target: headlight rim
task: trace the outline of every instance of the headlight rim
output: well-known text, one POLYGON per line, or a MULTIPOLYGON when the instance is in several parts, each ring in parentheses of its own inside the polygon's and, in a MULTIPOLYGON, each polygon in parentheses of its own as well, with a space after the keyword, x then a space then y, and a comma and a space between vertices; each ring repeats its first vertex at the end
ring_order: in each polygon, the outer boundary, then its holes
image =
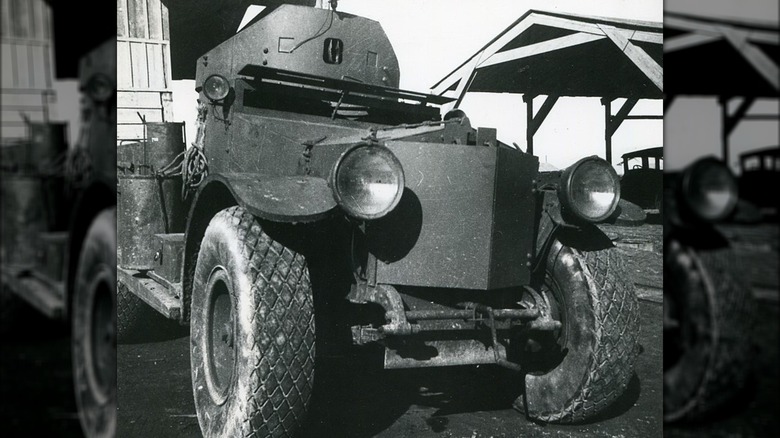
POLYGON ((709 156, 698 159, 687 167, 682 174, 678 192, 678 198, 686 211, 696 220, 709 223, 715 223, 724 220, 733 214, 736 208, 739 198, 739 185, 736 177, 728 166, 724 162, 713 156, 709 156), (691 187, 694 181, 692 180, 697 173, 696 170, 704 165, 713 165, 725 171, 729 178, 733 189, 727 205, 717 216, 706 216, 698 209, 694 207, 690 199, 691 187))
POLYGON ((88 79, 85 88, 86 93, 94 102, 103 103, 109 101, 116 90, 116 85, 109 75, 102 73, 96 73, 88 79), (98 94, 96 85, 102 81, 106 86, 107 93, 102 94, 98 94))
POLYGON ((230 94, 231 87, 229 80, 225 76, 215 73, 208 76, 204 81, 202 87, 203 92, 206 97, 213 102, 221 102, 225 100, 230 94), (226 86, 225 92, 223 96, 221 97, 212 96, 209 94, 207 85, 212 78, 217 78, 223 81, 226 86))
POLYGON ((362 142, 351 146, 343 151, 336 160, 331 170, 329 177, 329 181, 334 198, 336 202, 347 215, 358 220, 374 220, 384 217, 395 209, 401 201, 405 187, 405 175, 403 167, 400 161, 390 149, 385 146, 367 142, 362 142), (398 168, 399 189, 390 204, 379 213, 371 214, 362 214, 351 209, 345 206, 347 204, 339 190, 337 180, 341 167, 347 157, 352 153, 363 148, 377 148, 385 153, 392 163, 393 167, 398 168))
POLYGON ((615 169, 605 160, 595 155, 591 155, 582 158, 570 166, 563 170, 558 188, 558 197, 561 202, 563 208, 563 212, 568 216, 580 222, 593 223, 599 223, 611 217, 616 211, 621 198, 621 194, 620 179, 615 169), (603 214, 596 217, 590 217, 583 214, 574 204, 572 200, 571 186, 571 182, 578 169, 584 164, 591 161, 599 164, 606 171, 613 183, 614 191, 614 199, 609 209, 603 214))

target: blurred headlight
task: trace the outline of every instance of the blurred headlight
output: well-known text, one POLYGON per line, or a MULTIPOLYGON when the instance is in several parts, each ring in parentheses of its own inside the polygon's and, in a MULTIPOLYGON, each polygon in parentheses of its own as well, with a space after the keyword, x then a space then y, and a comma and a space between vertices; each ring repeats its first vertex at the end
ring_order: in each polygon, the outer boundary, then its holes
POLYGON ((229 95, 230 87, 228 80, 223 76, 214 74, 208 77, 203 84, 203 90, 205 95, 212 101, 220 101, 224 99, 229 95))
POLYGON ((96 74, 89 79, 86 86, 86 92, 89 97, 96 102, 105 102, 113 95, 114 89, 113 81, 106 74, 96 74))
POLYGON ((738 198, 738 192, 736 180, 725 164, 714 158, 704 158, 694 163, 683 173, 682 184, 682 200, 689 210, 700 219, 707 221, 715 221, 723 219, 732 213, 738 198))
POLYGON ((403 170, 401 164, 391 151, 382 146, 360 145, 346 152, 337 163, 334 169, 332 184, 335 198, 339 204, 350 216, 360 219, 376 219, 382 217, 394 209, 400 200, 403 193, 405 183, 403 170))
POLYGON ((607 218, 616 210, 620 197, 620 182, 616 172, 608 162, 595 156, 591 156, 582 159, 566 169, 562 175, 558 191, 558 195, 565 212, 581 220, 592 222, 598 222, 607 218))

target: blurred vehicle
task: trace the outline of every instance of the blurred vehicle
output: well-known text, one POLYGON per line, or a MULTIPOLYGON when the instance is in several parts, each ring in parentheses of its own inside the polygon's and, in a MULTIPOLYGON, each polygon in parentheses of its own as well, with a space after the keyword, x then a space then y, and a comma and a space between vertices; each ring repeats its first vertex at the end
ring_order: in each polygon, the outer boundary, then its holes
POLYGON ((50 318, 69 322, 72 329, 72 355, 75 392, 82 427, 87 437, 114 437, 116 424, 116 299, 116 153, 115 144, 116 104, 115 100, 116 42, 111 38, 81 59, 79 66, 79 85, 83 95, 81 108, 82 126, 77 144, 68 150, 62 124, 29 123, 29 139, 4 148, 3 166, 0 187, 2 194, 2 288, 0 295, 0 331, 10 336, 24 321, 17 319, 19 307, 25 303, 50 318))
POLYGON ((664 420, 668 422, 700 418, 733 399, 751 375, 751 346, 754 306, 750 285, 744 277, 745 272, 729 243, 715 225, 735 214, 738 199, 736 179, 720 160, 713 158, 702 158, 679 173, 666 173, 664 180, 664 359, 664 420))
POLYGON ((740 154, 740 161, 741 173, 739 177, 739 187, 740 197, 761 209, 765 216, 777 216, 780 205, 780 197, 774 192, 774 188, 780 187, 780 147, 771 147, 740 154))
POLYGON ((622 158, 624 172, 621 180, 621 198, 631 202, 646 210, 660 210, 663 198, 663 147, 654 147, 625 153, 622 158))
POLYGON ((393 48, 379 22, 331 10, 288 5, 280 7, 197 59, 198 134, 193 145, 185 151, 178 126, 151 123, 144 143, 120 145, 119 208, 119 336, 125 340, 149 330, 148 305, 164 316, 190 326, 192 377, 196 412, 204 437, 293 435, 303 421, 311 395, 317 358, 349 352, 355 344, 382 355, 387 369, 492 364, 520 372, 526 379, 514 406, 536 420, 573 424, 595 418, 626 390, 637 357, 639 325, 637 297, 622 260, 609 238, 595 226, 615 212, 620 198, 619 178, 610 164, 597 157, 585 157, 561 172, 539 173, 538 158, 496 140, 496 129, 473 128, 460 110, 441 117, 439 106, 453 99, 398 89, 400 71, 393 48))

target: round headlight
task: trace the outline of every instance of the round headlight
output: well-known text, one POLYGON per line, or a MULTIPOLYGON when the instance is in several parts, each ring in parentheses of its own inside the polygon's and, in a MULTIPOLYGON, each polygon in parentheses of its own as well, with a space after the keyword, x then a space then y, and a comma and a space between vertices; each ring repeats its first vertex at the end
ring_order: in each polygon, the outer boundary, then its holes
POLYGON ((573 215, 579 219, 591 222, 601 221, 609 217, 616 210, 620 197, 620 182, 616 172, 609 163, 602 159, 594 156, 581 159, 563 172, 558 192, 565 212, 573 215))
POLYGON ((361 219, 376 219, 382 217, 394 209, 402 196, 405 183, 403 170, 399 161, 392 152, 383 146, 361 145, 347 151, 336 164, 332 178, 332 186, 336 200, 343 209, 351 216, 361 219))
POLYGON ((203 84, 203 90, 205 95, 212 101, 220 101, 224 99, 228 96, 230 89, 229 81, 225 77, 215 74, 208 77, 203 84))
POLYGON ((684 172, 682 180, 682 191, 683 201, 690 211, 703 220, 710 221, 717 221, 725 218, 733 211, 738 199, 738 190, 736 180, 725 164, 714 158, 704 158, 694 163, 684 172))
POLYGON ((86 92, 91 99, 97 102, 105 102, 110 98, 114 91, 114 85, 112 80, 106 74, 96 74, 89 79, 86 86, 86 92))

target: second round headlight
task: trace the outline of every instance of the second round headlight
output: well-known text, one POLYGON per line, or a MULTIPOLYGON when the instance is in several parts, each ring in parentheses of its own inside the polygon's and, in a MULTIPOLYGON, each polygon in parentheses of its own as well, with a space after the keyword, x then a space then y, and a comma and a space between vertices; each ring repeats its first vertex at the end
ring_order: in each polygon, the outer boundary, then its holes
POLYGON ((738 190, 736 180, 726 165, 714 158, 703 158, 692 165, 683 173, 682 188, 682 197, 689 210, 699 218, 706 221, 716 221, 726 218, 733 211, 738 199, 738 190))
POLYGON ((616 172, 605 160, 594 156, 581 159, 563 172, 559 189, 559 196, 565 211, 581 220, 592 222, 599 222, 609 217, 616 210, 620 197, 620 183, 616 172))
POLYGON ((384 216, 396 207, 403 193, 405 182, 403 169, 399 161, 391 151, 383 146, 361 145, 346 152, 336 165, 332 179, 333 191, 337 202, 350 216, 360 219, 376 219, 384 216))

